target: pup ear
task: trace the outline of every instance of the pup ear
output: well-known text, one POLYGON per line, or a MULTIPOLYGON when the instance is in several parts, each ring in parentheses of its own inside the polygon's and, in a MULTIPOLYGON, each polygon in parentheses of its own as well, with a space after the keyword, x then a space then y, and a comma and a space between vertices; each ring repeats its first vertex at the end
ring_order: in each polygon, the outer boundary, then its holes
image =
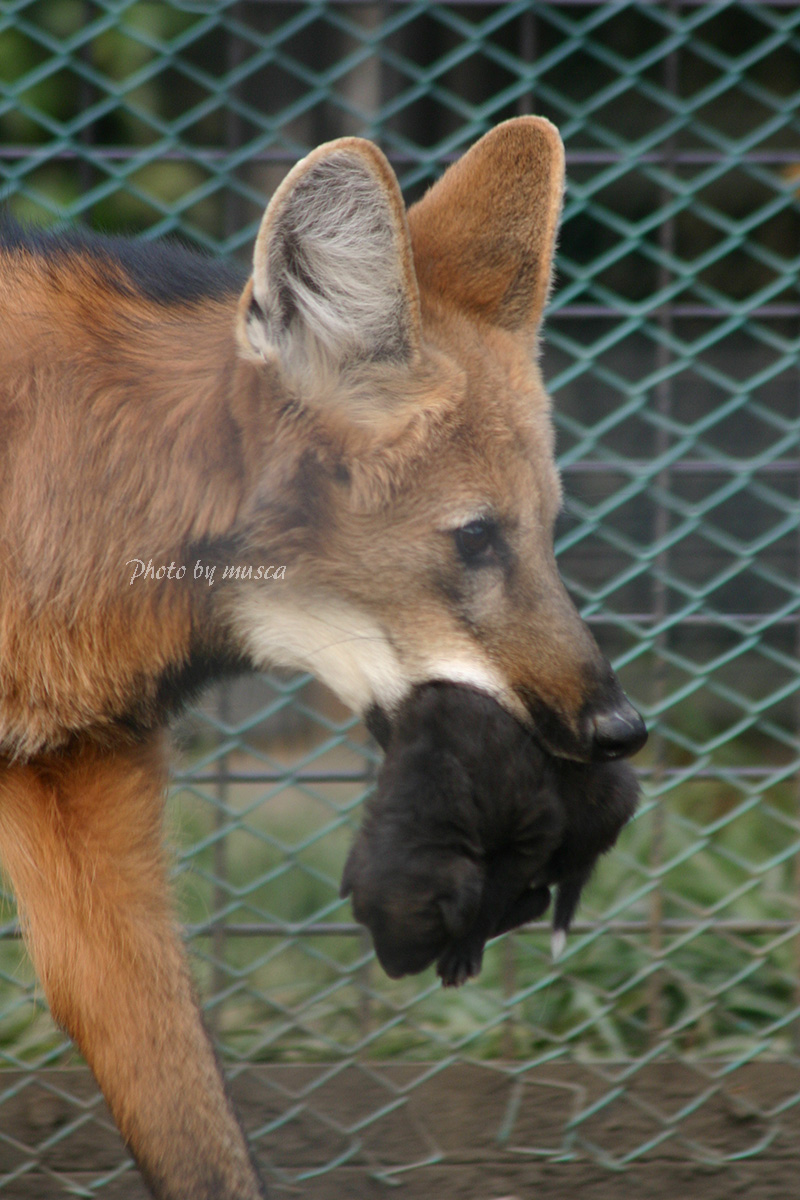
POLYGON ((459 857, 448 865, 450 880, 447 890, 437 898, 439 906, 448 936, 455 939, 461 939, 469 932, 474 923, 479 911, 483 888, 483 873, 479 865, 470 859, 459 857))
POLYGON ((534 335, 540 323, 550 287, 552 263, 564 188, 564 149, 556 128, 542 117, 521 117, 502 123, 479 140, 408 212, 418 280, 422 292, 507 330, 534 335))
POLYGON ((371 143, 355 138, 343 138, 320 147, 295 166, 275 193, 265 213, 255 245, 253 275, 244 292, 239 309, 239 339, 248 353, 277 361, 291 377, 335 371, 359 362, 408 362, 416 352, 420 336, 419 300, 404 206, 395 175, 381 151, 371 143))

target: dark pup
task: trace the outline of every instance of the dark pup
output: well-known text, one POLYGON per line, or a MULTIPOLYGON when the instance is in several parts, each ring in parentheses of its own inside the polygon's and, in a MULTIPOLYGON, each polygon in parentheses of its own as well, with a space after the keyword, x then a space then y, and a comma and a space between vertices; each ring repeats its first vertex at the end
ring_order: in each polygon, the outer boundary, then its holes
POLYGON ((582 891, 599 856, 610 848, 636 807, 639 789, 631 768, 620 760, 586 765, 545 755, 531 733, 488 696, 464 686, 440 683, 416 688, 394 723, 375 795, 367 802, 365 818, 344 867, 341 895, 351 895, 355 918, 370 930, 380 963, 391 978, 419 972, 438 959, 437 971, 446 986, 459 985, 479 972, 486 940, 545 913, 555 885, 553 952, 561 948, 582 891))

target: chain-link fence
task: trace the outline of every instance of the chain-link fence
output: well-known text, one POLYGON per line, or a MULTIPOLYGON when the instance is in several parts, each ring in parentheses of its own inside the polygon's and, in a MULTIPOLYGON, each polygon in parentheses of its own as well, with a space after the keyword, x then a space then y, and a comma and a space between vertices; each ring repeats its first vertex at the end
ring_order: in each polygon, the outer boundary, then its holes
MULTIPOLYGON (((589 888, 563 960, 553 966, 544 924, 493 943, 478 982, 445 994, 432 974, 391 984, 337 892, 341 866, 379 759, 362 727, 311 680, 255 679, 220 690, 179 725, 172 821, 178 888, 209 1021, 267 1170, 284 1183, 357 1168, 384 1180, 416 1177, 461 1153, 510 1164, 678 1162, 720 1164, 797 1152, 800 1117, 800 380, 796 363, 800 330, 800 7, 789 3, 426 3, 7 0, 0 14, 0 167, 7 204, 21 218, 181 236, 206 250, 246 258, 267 197, 292 163, 314 144, 343 133, 370 136, 386 150, 410 200, 487 127, 531 110, 555 121, 566 141, 569 184, 544 366, 556 407, 567 504, 559 539, 561 571, 652 732, 639 760, 647 802, 589 888)), ((48 1018, 18 940, 9 901, 0 950, 0 1180, 8 1195, 129 1195, 127 1163, 92 1086, 48 1018)))

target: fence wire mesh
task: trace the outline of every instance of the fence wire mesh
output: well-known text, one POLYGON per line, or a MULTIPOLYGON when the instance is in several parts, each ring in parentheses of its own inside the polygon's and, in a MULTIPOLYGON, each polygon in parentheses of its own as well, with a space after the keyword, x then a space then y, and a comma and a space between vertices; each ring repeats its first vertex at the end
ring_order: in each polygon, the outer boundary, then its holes
MULTIPOLYGON (((566 141, 569 182, 555 291, 546 327, 545 372, 556 407, 567 502, 557 549, 566 581, 652 731, 638 762, 647 802, 589 888, 563 960, 553 966, 544 924, 492 944, 480 980, 453 996, 429 974, 395 983, 384 978, 338 890, 341 865, 379 759, 362 726, 310 679, 259 678, 221 689, 180 723, 171 816, 178 892, 209 1022, 231 1076, 268 1063, 245 1099, 255 1146, 284 1183, 360 1160, 386 1180, 447 1158, 446 1136, 414 1108, 415 1097, 441 1078, 461 1087, 509 1085, 492 1138, 522 1161, 586 1157, 617 1168, 659 1152, 714 1165, 761 1154, 795 1136, 800 1115, 800 586, 800 294, 800 8, 794 3, 424 3, 9 0, 0 13, 0 165, 8 207, 23 219, 179 236, 207 251, 247 258, 266 199, 292 163, 316 143, 341 134, 367 135, 383 146, 411 200, 480 134, 506 116, 535 111, 554 119, 566 141)), ((77 1195, 103 1195, 128 1169, 95 1094, 82 1077, 52 1070, 74 1062, 74 1051, 51 1025, 17 939, 9 896, 0 962, 0 1182, 14 1196, 36 1172, 77 1195), (95 1146, 94 1169, 76 1165, 83 1145, 95 1146)))

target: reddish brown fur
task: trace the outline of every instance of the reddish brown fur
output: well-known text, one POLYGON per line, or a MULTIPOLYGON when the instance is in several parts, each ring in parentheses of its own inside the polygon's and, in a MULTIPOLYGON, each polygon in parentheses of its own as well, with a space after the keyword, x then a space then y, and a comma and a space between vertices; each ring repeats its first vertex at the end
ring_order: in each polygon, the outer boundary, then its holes
POLYGON ((158 739, 108 754, 87 744, 66 758, 10 767, 0 776, 0 840, 5 868, 19 898, 26 935, 55 1019, 67 1028, 88 1059, 123 1132, 155 1194, 173 1197, 258 1196, 247 1150, 230 1111, 217 1066, 194 1003, 189 974, 169 904, 161 842, 164 772, 158 739), (207 1163, 218 1163, 218 1191, 207 1163))
POLYGON ((312 668, 354 706, 392 713, 415 684, 439 677, 483 688, 536 727, 552 751, 581 759, 592 756, 599 714, 626 704, 614 677, 565 594, 552 557, 552 526, 560 501, 547 396, 532 351, 545 302, 563 181, 561 141, 548 123, 525 117, 488 134, 407 216, 393 174, 378 149, 352 138, 321 148, 293 170, 268 208, 256 246, 253 278, 239 297, 227 287, 202 295, 152 295, 113 254, 77 247, 12 245, 0 253, 0 852, 20 902, 32 952, 54 1013, 80 1044, 157 1196, 247 1200, 261 1194, 200 1024, 170 914, 159 843, 163 773, 155 738, 171 707, 223 668, 272 664, 312 668), (190 569, 198 558, 208 565, 286 564, 282 583, 194 582, 190 569), (476 516, 490 515, 503 546, 478 567, 461 561, 457 538, 476 516), (130 583, 132 559, 187 565, 185 579, 130 583))
POLYGON ((526 125, 524 136, 520 138, 521 126, 511 121, 497 128, 492 139, 483 139, 412 209, 410 220, 420 287, 430 301, 513 332, 535 329, 545 304, 550 283, 550 264, 560 215, 564 166, 563 146, 556 130, 546 121, 526 125), (508 187, 508 179, 515 176, 527 179, 526 189, 508 187), (482 196, 478 205, 471 202, 477 175, 482 196), (530 218, 533 210, 542 215, 533 223, 530 218), (469 247, 469 260, 465 262, 465 247, 469 247))

